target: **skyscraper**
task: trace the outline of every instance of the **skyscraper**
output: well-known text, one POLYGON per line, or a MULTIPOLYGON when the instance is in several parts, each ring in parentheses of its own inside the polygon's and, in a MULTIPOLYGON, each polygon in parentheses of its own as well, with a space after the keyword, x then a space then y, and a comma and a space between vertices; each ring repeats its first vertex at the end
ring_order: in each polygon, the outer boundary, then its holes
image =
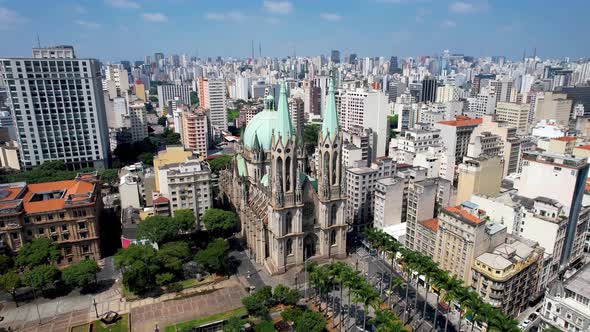
POLYGON ((108 161, 109 141, 99 62, 94 59, 77 59, 72 46, 57 46, 50 48, 33 48, 33 58, 12 58, 0 59, 0 72, 5 79, 5 85, 9 88, 8 105, 15 118, 20 154, 21 168, 28 169, 48 161, 60 160, 65 162, 69 168, 76 169, 91 167, 99 169, 106 168, 108 161))
POLYGON ((392 74, 396 72, 398 68, 398 60, 397 56, 391 56, 389 63, 389 73, 392 74))
POLYGON ((204 78, 204 79, 199 80, 199 89, 200 101, 204 107, 209 111, 209 119, 212 127, 218 131, 227 130, 226 94, 226 88, 225 81, 204 78))
POLYGON ((422 87, 420 101, 425 102, 433 103, 436 101, 437 81, 434 77, 427 77, 422 80, 422 87))
POLYGON ((340 63, 340 51, 338 50, 332 50, 331 53, 331 57, 330 57, 332 62, 335 63, 340 63))

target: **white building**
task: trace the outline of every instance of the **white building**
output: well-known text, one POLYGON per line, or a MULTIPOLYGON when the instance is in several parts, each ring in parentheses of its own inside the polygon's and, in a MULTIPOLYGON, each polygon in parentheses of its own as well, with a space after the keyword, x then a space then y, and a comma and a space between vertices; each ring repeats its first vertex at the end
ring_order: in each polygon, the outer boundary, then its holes
POLYGON ((397 138, 397 149, 394 155, 389 156, 392 158, 398 163, 404 163, 413 165, 414 160, 417 154, 427 151, 430 147, 437 146, 441 146, 442 144, 440 136, 440 130, 435 129, 431 130, 411 129, 402 132, 400 136, 397 138))
MULTIPOLYGON (((157 89, 160 111, 163 111, 164 109, 169 107, 170 102, 174 102, 178 107, 178 104, 190 105, 190 85, 182 84, 169 84, 165 85, 159 85, 157 89)), ((169 114, 177 107, 172 107, 174 108, 168 110, 169 114)))
POLYGON ((207 79, 204 84, 205 90, 202 94, 205 98, 202 102, 203 107, 209 111, 209 120, 213 128, 218 131, 227 131, 228 127, 227 121, 226 100, 226 88, 225 81, 219 80, 207 79))
POLYGON ((109 139, 99 64, 98 60, 74 58, 74 49, 68 45, 44 49, 34 49, 32 58, 10 58, 0 59, 0 73, 10 91, 7 104, 15 118, 21 164, 21 168, 28 169, 48 161, 60 160, 77 169, 89 167, 99 169, 106 168, 108 163, 109 139), (38 96, 46 96, 57 99, 52 103, 42 102, 38 96), (66 102, 61 99, 64 95, 70 96, 66 102))
POLYGON ((402 215, 404 196, 405 182, 403 178, 397 177, 387 177, 376 181, 375 186, 374 211, 374 221, 373 226, 379 229, 383 229, 390 226, 402 224, 402 215))
POLYGON ((122 96, 126 95, 129 89, 129 85, 128 72, 120 65, 111 65, 113 64, 105 66, 105 77, 102 83, 103 85, 103 90, 109 91, 109 97, 112 99, 118 96, 122 96))

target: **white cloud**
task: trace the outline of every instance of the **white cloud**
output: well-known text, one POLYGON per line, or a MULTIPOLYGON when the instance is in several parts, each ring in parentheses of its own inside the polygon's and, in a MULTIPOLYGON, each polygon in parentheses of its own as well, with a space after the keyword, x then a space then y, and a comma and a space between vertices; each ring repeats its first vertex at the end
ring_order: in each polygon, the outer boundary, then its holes
POLYGON ((291 13, 293 9, 293 5, 291 2, 287 1, 276 1, 266 0, 263 2, 263 6, 268 12, 278 14, 287 14, 291 13))
POLYGON ((143 13, 142 16, 144 20, 145 21, 155 23, 163 23, 168 21, 168 17, 165 14, 161 13, 143 13))
POLYGON ((137 2, 130 0, 105 0, 106 4, 110 6, 115 8, 130 9, 137 9, 141 8, 141 5, 137 2))
POLYGON ((468 14, 487 10, 489 6, 486 0, 476 0, 472 1, 456 1, 450 4, 449 5, 449 12, 457 14, 468 14))
POLYGON ((331 22, 337 22, 342 20, 343 18, 342 16, 336 13, 321 13, 320 16, 321 19, 331 22))
POLYGON ((241 22, 246 20, 247 16, 241 12, 237 11, 232 11, 228 12, 209 12, 205 14, 205 18, 208 20, 215 21, 226 21, 241 22))
POLYGON ((83 20, 76 20, 73 22, 83 27, 89 29, 98 29, 102 27, 102 25, 96 22, 89 21, 83 20))
POLYGON ((453 28, 457 26, 456 22, 452 20, 446 19, 448 20, 444 20, 441 24, 442 27, 447 28, 453 28))
POLYGON ((16 12, 12 10, 6 8, 0 7, 0 29, 8 29, 12 28, 16 25, 21 24, 27 21, 27 19, 21 16, 16 12))

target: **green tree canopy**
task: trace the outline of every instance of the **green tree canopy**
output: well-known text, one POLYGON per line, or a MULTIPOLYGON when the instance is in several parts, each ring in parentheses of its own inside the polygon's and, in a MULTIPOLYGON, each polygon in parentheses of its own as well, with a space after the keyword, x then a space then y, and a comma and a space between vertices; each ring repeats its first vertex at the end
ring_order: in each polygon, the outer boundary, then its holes
POLYGON ((286 305, 294 305, 297 303, 299 296, 298 291, 291 289, 285 285, 279 284, 274 288, 273 293, 273 299, 278 303, 286 305))
POLYGON ((60 251, 59 246, 50 239, 46 237, 39 237, 24 245, 21 248, 18 252, 15 261, 18 266, 31 268, 39 265, 48 264, 56 261, 60 256, 60 251))
POLYGON ((242 298, 241 301, 247 311, 249 315, 262 318, 266 317, 268 315, 269 311, 265 304, 263 300, 258 297, 254 295, 250 295, 242 298))
POLYGON ((167 117, 165 116, 163 116, 158 118, 158 125, 165 126, 167 125, 167 117))
POLYGON ((159 101, 158 97, 151 95, 153 96, 149 96, 148 100, 151 102, 158 103, 156 102, 160 102, 159 101))
POLYGON ((62 279, 68 286, 73 287, 78 287, 83 288, 89 285, 95 278, 100 269, 95 261, 90 259, 85 259, 80 262, 76 264, 71 265, 65 268, 62 272, 62 279))
POLYGON ((160 244, 164 242, 172 240, 178 233, 179 229, 174 219, 175 218, 164 216, 152 216, 147 218, 143 221, 138 224, 137 233, 137 237, 141 239, 146 239, 156 243, 160 244))
POLYGON ((227 256, 227 252, 229 248, 228 243, 224 239, 218 238, 209 243, 206 249, 199 251, 195 257, 195 261, 204 268, 211 273, 225 273, 228 267, 227 256))
POLYGON ((14 260, 12 257, 5 255, 0 255, 0 271, 5 272, 11 270, 14 266, 14 260))
POLYGON ((159 259, 162 263, 165 269, 178 276, 182 271, 182 265, 190 259, 191 255, 190 249, 188 243, 180 241, 166 243, 161 246, 157 253, 159 259))
POLYGON ((198 106, 199 104, 199 100, 197 92, 193 91, 191 91, 190 94, 190 100, 191 106, 198 106))
POLYGON ((225 237, 229 236, 236 225, 238 220, 236 213, 232 211, 228 211, 220 209, 212 208, 206 210, 201 219, 207 230, 215 236, 225 237))
POLYGON ((215 158, 209 161, 209 165, 213 173, 218 173, 219 171, 227 168, 231 162, 233 158, 233 155, 223 155, 215 158))
POLYGON ((179 229, 183 231, 188 231, 193 229, 195 225, 195 220, 196 220, 194 212, 192 209, 180 209, 175 211, 174 216, 175 221, 179 229))
POLYGON ((15 293, 17 288, 21 287, 22 283, 21 276, 16 273, 17 272, 12 271, 8 271, 0 276, 0 289, 5 292, 10 293, 12 296, 14 301, 16 302, 16 298, 15 293))
POLYGON ((22 279, 25 284, 36 289, 43 289, 50 285, 55 281, 59 280, 61 272, 58 268, 52 265, 38 265, 29 270, 25 271, 22 279))
POLYGON ((294 331, 301 332, 319 332, 323 331, 326 325, 325 319, 321 313, 309 311, 304 311, 299 308, 295 307, 287 309, 281 313, 281 317, 288 322, 293 322, 294 331))
POLYGON ((153 289, 156 285, 156 278, 162 267, 158 258, 156 251, 151 245, 141 244, 132 244, 127 249, 121 250, 114 256, 115 260, 115 266, 123 271, 123 283, 129 290, 140 294, 153 289))
POLYGON ((100 178, 103 184, 104 183, 113 184, 117 184, 119 180, 118 174, 118 170, 116 169, 105 169, 107 170, 103 170, 100 174, 100 178))

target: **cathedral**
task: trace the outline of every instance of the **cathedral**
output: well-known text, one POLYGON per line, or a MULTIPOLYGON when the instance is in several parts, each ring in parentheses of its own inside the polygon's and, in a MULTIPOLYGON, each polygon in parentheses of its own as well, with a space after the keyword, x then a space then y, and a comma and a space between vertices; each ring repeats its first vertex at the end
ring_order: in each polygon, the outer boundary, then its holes
POLYGON ((241 224, 241 234, 245 239, 252 259, 264 266, 272 274, 279 274, 311 258, 341 258, 346 256, 346 237, 347 227, 344 217, 345 198, 342 175, 342 136, 339 129, 333 83, 331 79, 329 87, 324 118, 319 135, 317 150, 317 166, 314 174, 306 174, 307 158, 302 137, 295 134, 288 106, 286 86, 282 82, 277 106, 271 94, 265 99, 264 110, 255 115, 249 122, 241 138, 241 143, 231 166, 220 174, 220 189, 237 211, 241 224))

